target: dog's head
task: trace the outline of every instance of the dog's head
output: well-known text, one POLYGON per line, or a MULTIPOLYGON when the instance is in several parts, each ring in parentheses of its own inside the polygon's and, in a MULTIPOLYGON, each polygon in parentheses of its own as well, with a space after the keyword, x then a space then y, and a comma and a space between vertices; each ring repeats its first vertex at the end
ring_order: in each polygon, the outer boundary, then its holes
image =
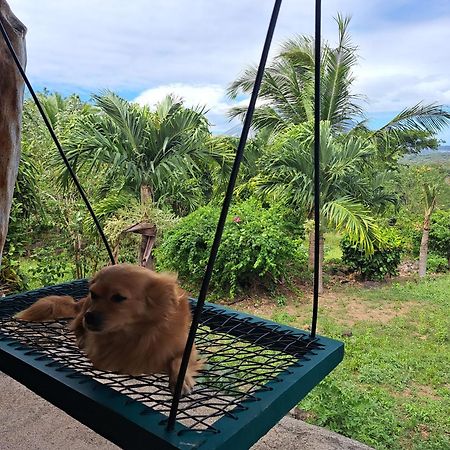
POLYGON ((180 300, 185 294, 178 286, 175 275, 157 273, 142 267, 125 264, 120 264, 104 268, 94 275, 90 283, 86 306, 83 321, 83 326, 91 332, 104 333, 126 329, 141 323, 149 326, 153 324, 160 324, 167 320, 176 308, 180 300))

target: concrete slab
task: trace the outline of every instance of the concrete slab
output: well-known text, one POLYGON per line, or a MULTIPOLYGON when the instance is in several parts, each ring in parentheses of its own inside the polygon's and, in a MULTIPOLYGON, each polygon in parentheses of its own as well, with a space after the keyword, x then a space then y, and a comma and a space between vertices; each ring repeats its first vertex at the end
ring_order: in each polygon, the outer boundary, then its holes
MULTIPOLYGON (((73 450, 113 450, 119 448, 106 440, 9 377, 0 372, 0 450, 61 450, 69 448, 73 450)), ((252 447, 252 450, 296 450, 307 448, 317 450, 371 450, 369 447, 322 428, 307 424, 290 416, 285 416, 271 431, 252 447)))

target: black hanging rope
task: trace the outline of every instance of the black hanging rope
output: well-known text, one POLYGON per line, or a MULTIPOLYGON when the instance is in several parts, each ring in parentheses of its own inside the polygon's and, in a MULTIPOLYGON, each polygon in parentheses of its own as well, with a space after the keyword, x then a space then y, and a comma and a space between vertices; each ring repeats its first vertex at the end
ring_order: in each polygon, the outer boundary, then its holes
POLYGON ((0 30, 6 43, 10 53, 39 111, 50 134, 75 184, 77 189, 81 196, 94 222, 107 251, 112 264, 114 265, 115 263, 114 257, 106 237, 100 224, 78 179, 71 166, 53 129, 41 104, 31 84, 22 67, 0 17, 0 30))
POLYGON ((321 111, 320 92, 321 52, 321 0, 316 0, 315 5, 315 73, 314 96, 314 231, 315 235, 314 246, 314 275, 313 298, 313 309, 311 331, 311 338, 315 338, 316 333, 318 310, 319 287, 320 241, 320 127, 321 111))
POLYGON ((231 201, 235 184, 251 124, 257 98, 261 84, 268 55, 279 11, 281 4, 281 0, 276 0, 274 6, 267 33, 255 81, 248 108, 245 118, 242 131, 228 185, 210 254, 202 283, 189 334, 183 356, 173 398, 167 426, 168 431, 174 428, 183 383, 200 318, 211 278, 214 264, 216 259, 227 215, 231 201))

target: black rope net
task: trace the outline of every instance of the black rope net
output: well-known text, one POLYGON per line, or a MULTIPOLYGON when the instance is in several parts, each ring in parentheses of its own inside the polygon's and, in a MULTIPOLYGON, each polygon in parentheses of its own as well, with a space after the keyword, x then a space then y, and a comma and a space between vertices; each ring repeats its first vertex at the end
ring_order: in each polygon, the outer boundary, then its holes
MULTIPOLYGON (((196 339, 196 345, 202 357, 206 359, 205 369, 199 375, 193 393, 180 399, 177 420, 191 431, 217 432, 213 424, 223 416, 236 417, 235 412, 247 408, 246 403, 258 400, 258 393, 272 389, 266 385, 269 381, 281 382, 284 375, 322 347, 306 333, 286 331, 279 326, 244 318, 235 313, 221 310, 215 307, 206 305, 203 311, 196 339)), ((67 320, 39 323, 29 323, 17 320, 11 317, 17 312, 27 307, 38 298, 47 295, 71 295, 77 299, 86 295, 87 285, 84 279, 67 284, 16 295, 0 302, 0 339, 13 339, 31 351, 50 358, 49 364, 55 364, 60 371, 73 369, 77 373, 68 376, 75 377, 85 375, 129 397, 130 402, 137 401, 153 410, 169 416, 173 394, 169 390, 167 376, 162 374, 134 377, 97 370, 77 347, 74 336, 67 328, 67 320)), ((148 409, 143 408, 143 414, 148 413, 148 409)))

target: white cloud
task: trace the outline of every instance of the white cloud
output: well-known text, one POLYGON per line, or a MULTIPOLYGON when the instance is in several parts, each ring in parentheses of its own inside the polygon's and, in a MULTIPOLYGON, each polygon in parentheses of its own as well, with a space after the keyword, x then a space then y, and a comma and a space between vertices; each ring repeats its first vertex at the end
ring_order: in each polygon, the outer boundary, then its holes
MULTIPOLYGON (((139 94, 133 101, 141 105, 153 106, 167 96, 171 94, 182 99, 185 107, 199 107, 207 109, 207 116, 212 126, 215 133, 225 132, 239 123, 239 120, 228 120, 228 113, 231 107, 236 106, 246 107, 249 102, 249 97, 239 100, 230 100, 227 96, 224 87, 217 85, 191 85, 180 83, 174 83, 172 84, 159 86, 154 88, 148 89, 139 94)), ((256 103, 258 107, 263 102, 258 99, 256 103)))
POLYGON ((189 107, 204 107, 216 113, 225 113, 229 107, 225 100, 225 92, 223 87, 219 85, 203 85, 196 86, 179 83, 168 84, 146 90, 133 100, 142 105, 146 104, 151 106, 163 99, 166 95, 172 94, 183 99, 185 105, 189 107))
POLYGON ((133 101, 141 105, 146 105, 153 106, 167 95, 172 94, 182 99, 185 106, 206 108, 207 112, 207 116, 213 128, 213 132, 219 133, 225 132, 233 126, 236 122, 230 121, 227 117, 227 113, 232 103, 227 99, 225 89, 219 85, 191 85, 180 83, 174 83, 172 84, 159 86, 154 88, 148 89, 139 94, 133 101))
POLYGON ((443 43, 450 42, 450 17, 443 17, 415 24, 400 25, 394 28, 382 28, 372 32, 356 36, 355 41, 359 43, 362 61, 356 72, 356 90, 363 93, 368 97, 370 110, 374 112, 387 111, 399 111, 408 106, 412 106, 422 100, 426 103, 436 102, 450 105, 450 61, 444 56, 443 43))
MULTIPOLYGON (((184 86, 185 99, 192 96, 207 104, 215 121, 219 120, 219 112, 228 102, 220 93, 247 65, 258 61, 274 0, 244 0, 231 2, 227 0, 137 0, 125 2, 121 0, 9 0, 11 8, 29 29, 27 41, 29 59, 28 74, 37 87, 86 93, 109 87, 130 99, 147 90, 161 89, 175 85, 184 86)), ((450 36, 450 2, 444 0, 429 2, 418 0, 329 0, 323 4, 323 37, 335 42, 337 34, 333 17, 339 12, 352 14, 351 32, 363 58, 357 72, 356 91, 369 97, 369 112, 396 111, 420 101, 450 103, 450 60, 446 54, 450 36)), ((313 30, 314 0, 284 0, 272 46, 295 34, 311 34, 313 30)))

